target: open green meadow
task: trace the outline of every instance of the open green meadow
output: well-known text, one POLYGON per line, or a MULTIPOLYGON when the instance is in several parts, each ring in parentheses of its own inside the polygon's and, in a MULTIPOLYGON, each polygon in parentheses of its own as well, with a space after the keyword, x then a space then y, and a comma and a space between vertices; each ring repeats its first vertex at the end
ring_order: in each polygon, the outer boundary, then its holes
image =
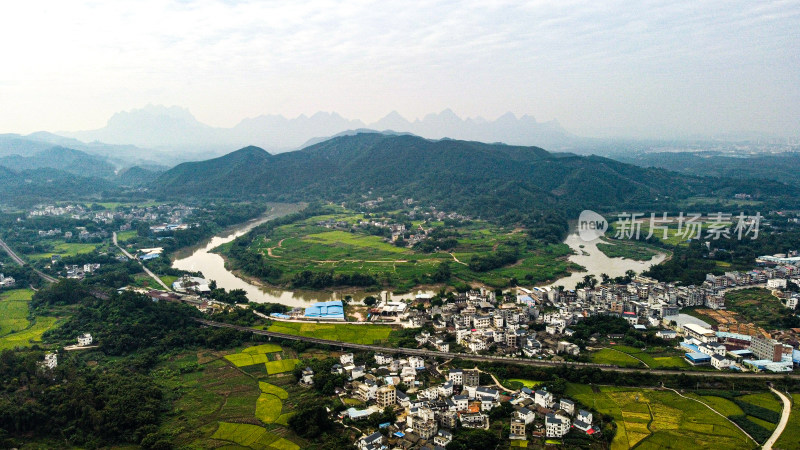
POLYGON ((675 449, 700 448, 755 448, 756 444, 748 438, 728 420, 718 415, 702 404, 690 399, 683 398, 671 391, 664 391, 608 386, 593 386, 568 384, 566 395, 600 412, 613 417, 618 429, 611 445, 611 449, 628 449, 634 447, 648 449, 670 448, 675 449))
POLYGON ((616 345, 611 348, 627 354, 642 361, 650 368, 657 368, 661 369, 672 368, 691 368, 690 364, 683 359, 681 351, 670 348, 650 348, 646 350, 622 345, 616 345))
POLYGON ((322 339, 335 340, 359 344, 370 344, 387 341, 392 330, 391 326, 383 325, 325 324, 289 322, 281 322, 275 321, 268 329, 268 331, 288 334, 302 336, 314 337, 322 339))
POLYGON ((25 255, 25 258, 32 260, 50 259, 54 255, 59 255, 63 257, 74 256, 81 254, 91 253, 102 244, 84 243, 78 243, 56 242, 53 247, 53 251, 44 253, 25 255))
MULTIPOLYGON (((407 289, 428 282, 442 262, 450 263, 453 282, 478 282, 497 287, 507 286, 512 277, 532 284, 554 279, 578 267, 566 260, 571 250, 564 244, 530 247, 525 231, 501 227, 477 220, 448 229, 453 232, 457 245, 450 250, 427 253, 409 248, 398 247, 379 236, 369 234, 359 229, 353 232, 328 228, 317 224, 327 220, 339 221, 354 225, 363 219, 363 215, 340 209, 341 213, 316 216, 294 223, 274 228, 268 238, 257 236, 249 249, 263 254, 270 266, 281 271, 281 279, 269 279, 272 284, 288 284, 293 276, 305 270, 350 275, 354 274, 371 275, 382 284, 407 289), (503 247, 521 249, 517 264, 482 272, 471 271, 467 265, 473 257, 483 257, 503 247)), ((427 223, 425 228, 436 227, 437 223, 427 223)))

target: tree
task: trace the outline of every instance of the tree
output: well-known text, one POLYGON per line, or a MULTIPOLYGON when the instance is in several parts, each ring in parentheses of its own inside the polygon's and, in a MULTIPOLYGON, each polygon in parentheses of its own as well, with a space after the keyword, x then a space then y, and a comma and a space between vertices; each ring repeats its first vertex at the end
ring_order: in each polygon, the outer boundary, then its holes
POLYGON ((377 299, 373 296, 366 296, 363 301, 365 305, 370 306, 370 307, 375 305, 377 303, 377 299))

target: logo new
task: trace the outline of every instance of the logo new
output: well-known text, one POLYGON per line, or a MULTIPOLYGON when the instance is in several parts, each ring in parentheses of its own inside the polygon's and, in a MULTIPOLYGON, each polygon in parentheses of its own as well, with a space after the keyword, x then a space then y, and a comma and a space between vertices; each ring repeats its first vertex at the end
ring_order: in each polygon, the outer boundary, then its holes
POLYGON ((580 213, 578 224, 578 232, 580 237, 583 241, 590 242, 604 235, 608 228, 608 223, 604 217, 593 211, 589 210, 585 210, 580 213))

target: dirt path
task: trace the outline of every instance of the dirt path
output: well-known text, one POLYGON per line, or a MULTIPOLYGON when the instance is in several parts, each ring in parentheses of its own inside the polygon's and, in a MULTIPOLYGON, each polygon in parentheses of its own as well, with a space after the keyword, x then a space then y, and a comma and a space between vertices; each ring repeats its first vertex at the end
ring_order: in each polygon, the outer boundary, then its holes
POLYGON ((605 347, 607 348, 614 351, 631 357, 641 362, 646 368, 650 368, 650 366, 642 360, 634 355, 629 354, 618 350, 611 347, 605 347))
POLYGON ((451 252, 452 253, 449 253, 453 258, 456 263, 461 264, 465 266, 469 265, 461 261, 451 252))
POLYGON ((281 258, 281 256, 274 255, 273 253, 273 249, 276 248, 281 248, 285 238, 283 239, 281 239, 276 247, 271 247, 267 249, 268 255, 269 257, 276 258, 281 258))
POLYGON ((781 398, 783 405, 781 418, 776 428, 771 436, 765 443, 762 448, 765 450, 771 450, 773 446, 783 432, 789 420, 791 409, 791 403, 788 397, 784 394, 776 390, 770 385, 770 390, 781 398))

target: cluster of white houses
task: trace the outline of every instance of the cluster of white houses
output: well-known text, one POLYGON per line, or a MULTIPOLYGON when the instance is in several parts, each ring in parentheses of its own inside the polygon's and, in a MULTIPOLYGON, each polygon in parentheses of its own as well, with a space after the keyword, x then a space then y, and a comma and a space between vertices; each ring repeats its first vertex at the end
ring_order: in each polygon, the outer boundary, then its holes
MULTIPOLYGON (((357 422, 390 407, 399 412, 395 423, 381 424, 382 430, 363 437, 356 443, 360 449, 403 448, 426 448, 445 447, 452 439, 451 431, 457 427, 487 429, 490 425, 490 412, 504 401, 509 401, 514 406, 510 418, 510 439, 528 439, 532 437, 561 438, 573 429, 581 433, 594 434, 597 430, 593 425, 592 412, 576 408, 575 402, 566 398, 556 399, 553 394, 543 389, 534 391, 526 388, 513 392, 499 391, 496 386, 482 386, 478 369, 452 368, 444 375, 435 367, 416 357, 397 358, 383 354, 375 354, 369 369, 362 365, 355 365, 353 354, 344 354, 331 370, 337 373, 348 373, 351 380, 346 390, 339 393, 365 402, 367 406, 362 409, 352 407, 342 412, 339 417, 357 422), (426 386, 410 374, 429 371, 445 378, 443 382, 426 386), (375 373, 388 374, 380 376, 375 373)), ((313 370, 306 368, 300 383, 313 383, 313 370)))
POLYGON ((764 336, 753 336, 724 332, 717 332, 696 324, 684 324, 683 328, 685 332, 685 339, 680 344, 681 348, 686 351, 685 358, 691 365, 710 365, 719 370, 729 369, 742 371, 743 370, 781 372, 791 372, 795 365, 800 364, 800 352, 790 345, 783 344, 774 339, 764 336))

